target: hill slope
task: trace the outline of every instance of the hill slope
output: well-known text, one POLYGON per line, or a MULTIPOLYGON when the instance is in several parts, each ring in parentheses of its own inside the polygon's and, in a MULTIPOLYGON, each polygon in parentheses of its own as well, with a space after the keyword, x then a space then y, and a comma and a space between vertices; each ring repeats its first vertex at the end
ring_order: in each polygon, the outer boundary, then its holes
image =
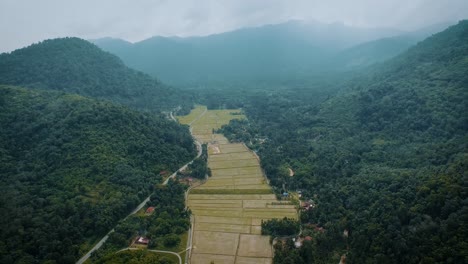
POLYGON ((385 38, 359 44, 350 48, 343 50, 332 56, 327 63, 329 63, 328 67, 340 70, 354 70, 359 68, 366 67, 379 62, 383 62, 396 56, 404 52, 417 43, 434 34, 442 31, 455 23, 446 22, 429 26, 412 32, 402 34, 397 36, 385 38))
POLYGON ((295 84, 303 86, 305 82, 321 77, 326 72, 346 71, 364 67, 396 56, 427 36, 445 29, 449 24, 445 23, 409 33, 386 29, 367 29, 350 27, 339 24, 308 23, 299 21, 291 21, 286 23, 252 28, 247 28, 225 33, 201 37, 178 38, 174 37, 154 37, 134 44, 118 39, 103 38, 92 41, 101 48, 117 55, 128 65, 147 73, 161 78, 164 82, 179 85, 217 88, 231 86, 246 86, 255 87, 260 83, 266 83, 266 86, 286 84, 295 84))
POLYGON ((402 32, 385 29, 366 29, 347 27, 340 24, 332 24, 308 23, 297 21, 292 21, 281 24, 264 26, 256 28, 247 28, 225 33, 201 37, 178 38, 162 37, 154 37, 129 46, 127 42, 120 40, 102 39, 93 41, 100 47, 121 57, 126 64, 149 74, 159 76, 164 82, 180 85, 213 84, 235 82, 262 81, 275 82, 286 79, 293 79, 298 75, 302 77, 309 75, 311 70, 320 69, 323 60, 329 55, 337 51, 360 43, 385 37, 397 35, 402 32))
POLYGON ((185 103, 187 98, 177 90, 166 86, 147 75, 129 68, 116 56, 103 51, 93 44, 79 38, 64 38, 48 40, 8 53, 0 54, 0 84, 17 85, 25 87, 58 90, 102 99, 106 99, 121 103, 136 108, 147 110, 159 110, 174 107, 185 103))
POLYGON ((0 235, 1 263, 41 263, 54 260, 58 263, 74 263, 94 239, 104 234, 151 192, 155 184, 161 181, 160 170, 172 171, 195 156, 195 148, 188 130, 163 117, 134 111, 127 108, 79 96, 57 92, 0 86, 0 189, 2 193, 0 197, 0 235))
POLYGON ((234 124, 224 130, 233 138, 244 138, 247 130, 254 140, 259 134, 268 139, 262 144, 253 144, 259 151, 265 171, 279 192, 284 185, 291 190, 302 189, 305 199, 312 199, 316 207, 302 213, 303 234, 312 236, 315 240, 299 250, 287 246, 277 248, 277 261, 287 263, 296 256, 306 262, 330 263, 339 261, 339 255, 347 255, 348 261, 355 263, 466 263, 468 232, 467 190, 468 146, 468 74, 468 20, 429 38, 365 76, 347 84, 348 89, 323 103, 320 107, 309 106, 306 101, 299 102, 303 96, 297 95, 291 98, 269 96, 260 101, 258 96, 246 108, 247 113, 257 126, 251 127, 247 124, 234 124), (325 233, 315 230, 315 225, 325 228, 325 233), (295 177, 289 177, 287 168, 292 168, 295 177), (349 237, 343 236, 344 229, 349 231, 349 237))

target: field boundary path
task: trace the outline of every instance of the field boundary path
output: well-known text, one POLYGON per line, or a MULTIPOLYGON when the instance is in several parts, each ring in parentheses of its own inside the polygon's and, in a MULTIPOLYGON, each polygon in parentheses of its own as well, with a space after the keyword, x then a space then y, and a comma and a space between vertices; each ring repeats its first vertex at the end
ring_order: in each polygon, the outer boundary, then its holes
POLYGON ((212 176, 204 183, 189 190, 186 201, 187 205, 192 212, 190 241, 187 242, 188 248, 186 261, 193 264, 206 263, 246 264, 253 263, 268 264, 272 263, 273 250, 269 242, 270 236, 261 236, 261 226, 262 220, 287 217, 298 219, 296 207, 288 201, 278 201, 272 191, 261 169, 258 157, 242 143, 231 143, 222 135, 213 133, 223 125, 228 124, 230 120, 246 118, 239 110, 208 110, 203 106, 197 106, 189 115, 177 117, 180 123, 190 125, 190 129, 197 142, 208 145, 208 165, 212 172, 212 176))

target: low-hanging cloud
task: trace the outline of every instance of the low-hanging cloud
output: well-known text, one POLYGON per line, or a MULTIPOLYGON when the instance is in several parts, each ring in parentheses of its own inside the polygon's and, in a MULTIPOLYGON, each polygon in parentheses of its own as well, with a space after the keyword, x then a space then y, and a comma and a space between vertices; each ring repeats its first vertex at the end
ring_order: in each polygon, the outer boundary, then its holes
POLYGON ((437 23, 468 18, 468 1, 464 0, 341 0, 143 0, 136 1, 128 0, 86 0, 74 1, 52 0, 1 0, 0 5, 0 34, 2 38, 0 45, 0 52, 13 50, 47 38, 70 36, 76 36, 88 39, 110 36, 135 42, 155 35, 168 36, 181 36, 204 35, 223 32, 243 27, 283 22, 291 19, 314 20, 326 23, 339 22, 352 26, 367 27, 388 27, 406 30, 411 30, 437 23))

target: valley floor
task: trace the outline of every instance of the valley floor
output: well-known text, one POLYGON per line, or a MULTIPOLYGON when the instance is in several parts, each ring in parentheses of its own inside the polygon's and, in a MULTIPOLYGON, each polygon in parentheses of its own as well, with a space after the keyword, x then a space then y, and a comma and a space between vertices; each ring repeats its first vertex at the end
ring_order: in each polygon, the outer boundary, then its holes
POLYGON ((187 202, 194 216, 193 245, 190 259, 192 264, 205 263, 272 263, 273 253, 269 237, 261 235, 261 220, 286 217, 297 218, 297 212, 295 206, 288 201, 278 201, 263 175, 258 159, 245 145, 231 143, 223 136, 213 132, 234 118, 245 118, 238 111, 228 110, 209 110, 199 105, 190 115, 178 119, 181 123, 190 124, 194 137, 200 142, 209 146, 208 165, 212 172, 212 176, 202 185, 190 191, 187 202))

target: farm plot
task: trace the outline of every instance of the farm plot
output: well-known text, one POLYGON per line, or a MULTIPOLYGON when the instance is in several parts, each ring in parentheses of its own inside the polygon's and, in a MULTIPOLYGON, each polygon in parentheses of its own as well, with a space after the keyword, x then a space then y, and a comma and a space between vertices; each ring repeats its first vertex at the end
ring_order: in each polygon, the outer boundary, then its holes
POLYGON ((254 167, 258 166, 258 161, 255 159, 249 158, 251 159, 235 159, 215 160, 210 160, 208 164, 210 168, 214 169, 231 168, 239 168, 250 167, 254 167))
POLYGON ((190 115, 182 116, 177 116, 177 120, 182 124, 186 124, 188 125, 201 115, 207 110, 206 106, 197 105, 189 114, 190 115))
POLYGON ((245 119, 245 115, 243 115, 239 109, 229 110, 207 110, 205 106, 197 106, 189 115, 185 116, 178 116, 177 118, 181 124, 186 124, 191 126, 193 136, 202 143, 221 143, 225 144, 229 141, 221 135, 212 133, 213 131, 218 129, 227 124, 233 119, 245 119))
POLYGON ((243 144, 230 144, 224 136, 212 132, 236 118, 246 118, 237 110, 206 110, 197 108, 195 113, 191 113, 188 117, 178 117, 181 123, 191 124, 191 131, 195 138, 204 143, 208 143, 208 165, 213 175, 202 185, 191 190, 188 196, 187 203, 194 217, 193 249, 191 253, 191 263, 231 263, 235 264, 246 263, 272 263, 273 252, 269 241, 269 237, 261 235, 261 222, 268 219, 288 217, 297 219, 297 212, 295 206, 287 202, 280 202, 272 192, 264 177, 257 157, 243 144))

